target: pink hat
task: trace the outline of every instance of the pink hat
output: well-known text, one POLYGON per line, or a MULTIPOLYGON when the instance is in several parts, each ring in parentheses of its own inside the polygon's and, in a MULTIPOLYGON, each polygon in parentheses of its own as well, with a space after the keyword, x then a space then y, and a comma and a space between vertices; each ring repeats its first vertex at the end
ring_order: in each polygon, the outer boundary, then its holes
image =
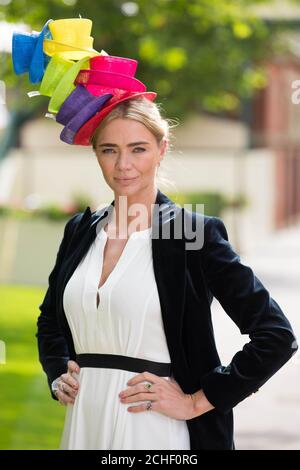
POLYGON ((133 92, 142 92, 146 91, 146 86, 140 81, 134 77, 138 63, 136 60, 122 57, 112 56, 106 56, 97 56, 90 59, 90 70, 81 70, 77 76, 75 83, 84 85, 89 92, 97 96, 103 93, 112 92, 114 88, 133 92), (111 89, 108 92, 107 88, 111 89))

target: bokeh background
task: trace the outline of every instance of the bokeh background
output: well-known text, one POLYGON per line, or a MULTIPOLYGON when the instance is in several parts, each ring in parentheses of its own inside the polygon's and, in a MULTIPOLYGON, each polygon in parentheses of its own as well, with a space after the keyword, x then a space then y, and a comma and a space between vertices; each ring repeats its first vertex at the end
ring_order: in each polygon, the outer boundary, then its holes
MULTIPOLYGON (((0 385, 1 397, 0 420, 0 449, 57 449, 66 409, 51 398, 38 358, 35 335, 38 307, 43 299, 65 224, 73 213, 84 210, 88 204, 94 210, 113 201, 113 194, 104 181, 91 148, 66 145, 59 138, 61 125, 46 117, 48 98, 41 96, 28 97, 27 92, 37 90, 39 86, 30 84, 27 75, 15 75, 12 68, 11 39, 13 30, 40 31, 47 20, 82 16, 93 20, 94 48, 112 55, 134 58, 139 61, 136 77, 147 85, 148 91, 155 91, 163 113, 172 123, 171 150, 159 168, 159 188, 179 204, 204 204, 206 214, 221 217, 225 222, 231 242, 245 264, 249 264, 287 315, 298 335, 300 330, 299 306, 300 294, 300 148, 299 140, 300 108, 297 96, 300 81, 300 2, 244 0, 144 0, 130 2, 118 0, 0 0, 0 385)), ((297 352, 288 363, 259 390, 234 408, 237 449, 300 449, 300 360, 297 352)), ((227 364, 233 355, 249 338, 242 335, 214 298, 212 309, 216 338, 222 362, 227 364)))

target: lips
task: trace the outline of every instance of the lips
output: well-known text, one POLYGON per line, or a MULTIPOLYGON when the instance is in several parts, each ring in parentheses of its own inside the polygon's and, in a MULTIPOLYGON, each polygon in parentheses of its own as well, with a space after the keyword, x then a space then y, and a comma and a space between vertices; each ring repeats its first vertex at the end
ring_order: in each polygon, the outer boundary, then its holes
POLYGON ((114 178, 121 181, 128 181, 138 178, 136 177, 132 178, 114 178))

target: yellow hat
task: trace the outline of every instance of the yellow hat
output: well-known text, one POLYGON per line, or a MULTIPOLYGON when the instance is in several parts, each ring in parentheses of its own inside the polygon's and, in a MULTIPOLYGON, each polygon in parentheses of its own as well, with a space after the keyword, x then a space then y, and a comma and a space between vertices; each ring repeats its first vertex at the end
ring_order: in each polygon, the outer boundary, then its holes
POLYGON ((90 19, 80 18, 70 18, 68 19, 62 19, 53 21, 48 25, 53 39, 44 39, 43 49, 46 54, 50 56, 56 54, 65 59, 75 60, 79 60, 88 55, 91 57, 101 54, 93 48, 93 44, 94 38, 90 36, 92 27, 92 22, 90 19))

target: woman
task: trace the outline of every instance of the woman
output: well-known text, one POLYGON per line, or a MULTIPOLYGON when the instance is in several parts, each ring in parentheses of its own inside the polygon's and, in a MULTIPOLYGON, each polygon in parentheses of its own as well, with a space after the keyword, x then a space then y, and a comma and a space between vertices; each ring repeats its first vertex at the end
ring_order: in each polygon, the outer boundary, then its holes
POLYGON ((68 407, 60 449, 234 449, 232 408, 259 389, 293 354, 297 348, 292 327, 280 308, 250 268, 242 264, 229 242, 226 229, 221 219, 181 209, 156 187, 157 169, 168 148, 169 138, 168 121, 163 119, 156 104, 146 99, 140 98, 125 101, 115 106, 101 122, 92 137, 93 148, 105 180, 114 193, 114 201, 103 210, 91 213, 90 208, 72 217, 66 225, 54 268, 49 277, 49 286, 40 310, 37 335, 40 361, 47 375, 52 397, 68 407), (226 367, 221 364, 215 344, 210 309, 214 295, 243 334, 249 334, 251 339, 226 367), (197 243, 187 242, 186 232, 176 233, 186 226, 191 227, 197 243))

